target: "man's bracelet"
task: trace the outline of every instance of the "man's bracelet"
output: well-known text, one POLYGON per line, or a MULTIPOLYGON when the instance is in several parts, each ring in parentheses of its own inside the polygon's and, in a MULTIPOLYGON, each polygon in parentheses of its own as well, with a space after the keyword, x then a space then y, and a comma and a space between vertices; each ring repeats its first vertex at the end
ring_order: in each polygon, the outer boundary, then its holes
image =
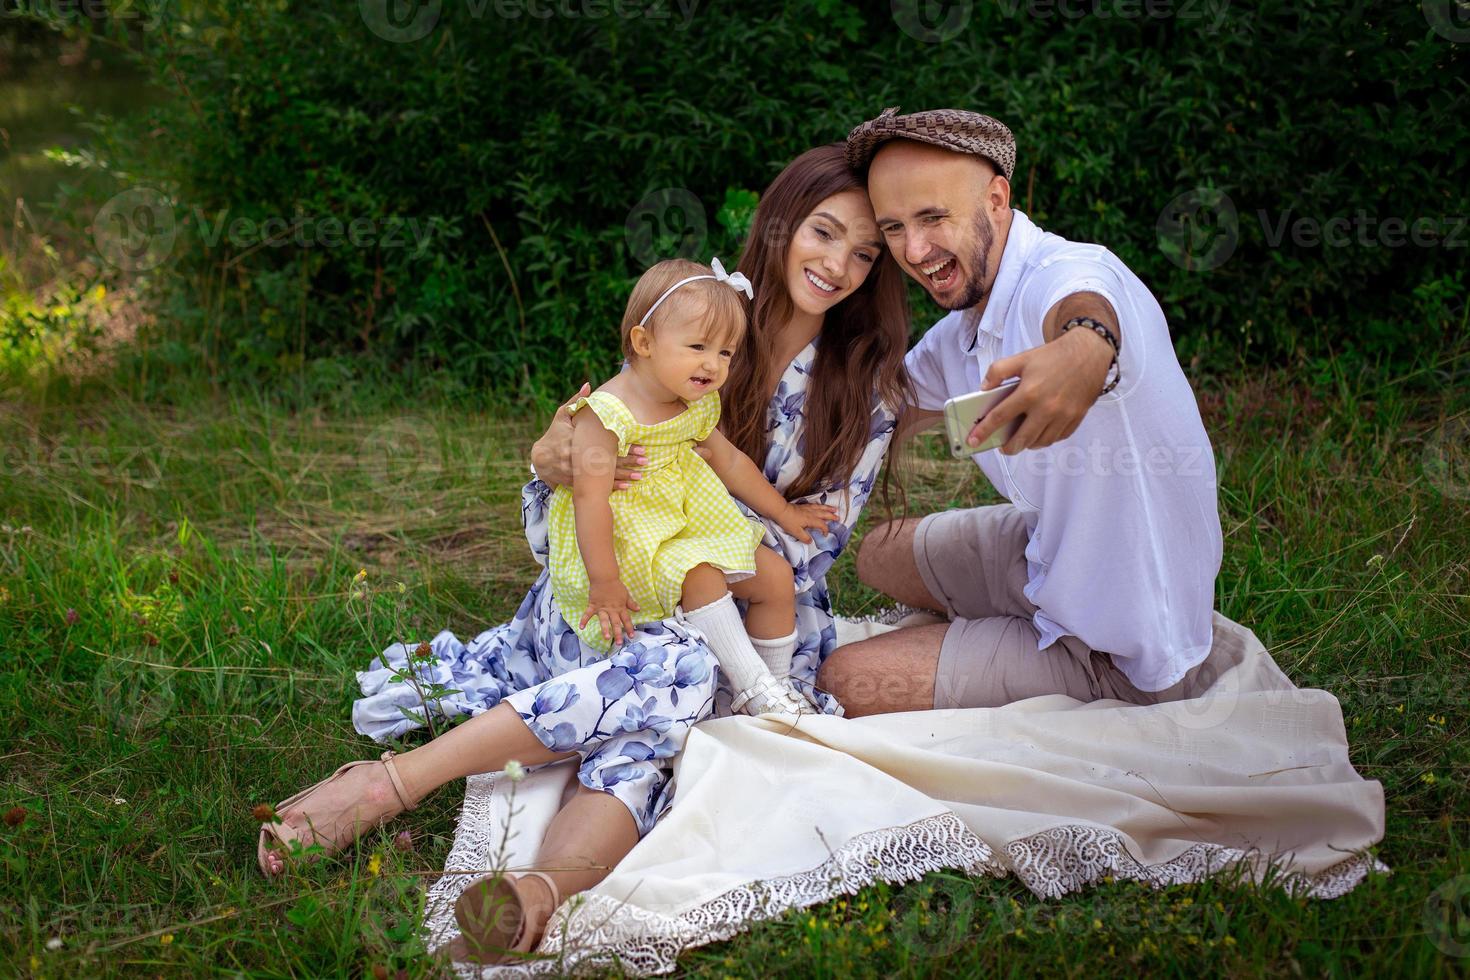
POLYGON ((1099 395, 1106 394, 1117 386, 1120 376, 1118 357, 1120 349, 1118 340, 1111 330, 1105 325, 1096 319, 1085 316, 1077 316, 1065 322, 1060 328, 1059 335, 1076 326, 1083 326, 1088 328, 1099 335, 1111 345, 1114 351, 1112 362, 1110 366, 1107 382, 1099 395))

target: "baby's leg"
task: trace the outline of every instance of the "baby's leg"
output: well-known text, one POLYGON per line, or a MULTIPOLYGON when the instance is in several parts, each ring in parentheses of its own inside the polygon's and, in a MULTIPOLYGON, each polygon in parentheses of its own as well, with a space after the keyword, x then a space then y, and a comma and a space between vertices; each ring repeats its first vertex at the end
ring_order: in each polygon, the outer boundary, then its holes
POLYGON ((721 569, 709 564, 700 564, 689 570, 684 580, 681 599, 683 607, 686 611, 700 608, 709 605, 722 597, 729 589, 725 574, 721 569))
MULTIPOLYGON (((682 603, 687 621, 703 632, 735 695, 734 709, 758 713, 769 711, 792 713, 809 712, 812 708, 777 679, 785 674, 773 676, 764 654, 753 645, 773 642, 794 648, 794 588, 787 565, 787 583, 792 592, 791 607, 786 615, 785 630, 791 634, 772 641, 754 640, 748 633, 748 624, 742 620, 723 571, 708 564, 701 564, 687 572, 682 592, 682 603)), ((786 653, 786 662, 789 670, 790 653, 786 653)), ((786 564, 773 554, 782 565, 786 564)))
POLYGON ((755 649, 772 674, 778 679, 788 677, 798 640, 795 624, 796 607, 794 573, 789 563, 772 549, 761 545, 756 552, 757 574, 753 577, 736 583, 730 587, 735 595, 749 602, 745 623, 755 649))
POLYGON ((770 547, 761 546, 756 549, 756 575, 730 585, 730 592, 749 603, 745 623, 748 632, 754 638, 765 639, 784 638, 793 631, 795 622, 795 593, 794 572, 790 564, 770 547))

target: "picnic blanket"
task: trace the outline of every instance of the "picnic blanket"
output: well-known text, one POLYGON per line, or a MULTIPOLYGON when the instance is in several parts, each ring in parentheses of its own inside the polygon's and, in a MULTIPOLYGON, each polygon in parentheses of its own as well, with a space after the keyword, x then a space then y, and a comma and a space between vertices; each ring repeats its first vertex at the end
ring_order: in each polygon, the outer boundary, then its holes
MULTIPOLYGON (((1340 705, 1332 693, 1294 686, 1251 631, 1216 613, 1213 642, 1228 653, 1230 665, 1211 686, 1185 701, 1148 706, 1047 695, 995 708, 913 712, 854 719, 817 715, 788 721, 734 715, 697 725, 675 765, 676 801, 656 825, 599 886, 565 901, 552 918, 540 950, 549 959, 493 969, 457 963, 460 976, 557 973, 619 964, 627 971, 645 976, 674 970, 681 951, 729 938, 751 925, 882 881, 901 883, 942 868, 995 877, 1014 875, 1042 900, 1112 879, 1163 886, 1224 874, 1324 900, 1344 895, 1372 871, 1389 872, 1367 849, 1382 839, 1385 817, 1382 785, 1360 777, 1351 764, 1340 705)), ((452 905, 465 886, 503 850, 509 869, 534 867, 544 828, 576 783, 574 760, 536 769, 515 785, 499 773, 471 776, 446 872, 431 888, 424 922, 429 949, 438 949, 458 935, 452 905)), ((848 642, 887 627, 846 621, 838 626, 848 642)))

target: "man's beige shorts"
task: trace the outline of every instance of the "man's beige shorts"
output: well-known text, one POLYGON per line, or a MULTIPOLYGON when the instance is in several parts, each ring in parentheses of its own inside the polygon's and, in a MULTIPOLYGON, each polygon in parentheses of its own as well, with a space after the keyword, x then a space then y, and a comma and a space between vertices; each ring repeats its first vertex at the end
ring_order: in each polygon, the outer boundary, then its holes
POLYGON ((1171 687, 1155 693, 1137 690, 1106 653, 1092 650, 1076 636, 1064 636, 1042 651, 1037 649, 1039 634, 1031 619, 1037 607, 1023 594, 1029 576, 1024 552, 1029 543, 1024 516, 1011 504, 933 513, 919 523, 914 540, 914 558, 923 582, 952 620, 942 643, 935 682, 934 708, 992 707, 1040 695, 1062 693, 1082 701, 1113 699, 1142 705, 1191 698, 1211 685, 1227 665, 1212 654, 1171 687))

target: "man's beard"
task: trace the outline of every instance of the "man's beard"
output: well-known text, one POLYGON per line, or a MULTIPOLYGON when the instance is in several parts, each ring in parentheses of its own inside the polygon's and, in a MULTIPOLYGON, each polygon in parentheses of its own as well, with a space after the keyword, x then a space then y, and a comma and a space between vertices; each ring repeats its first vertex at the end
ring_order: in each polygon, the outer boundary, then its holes
POLYGON ((983 211, 977 216, 975 229, 977 241, 977 247, 969 264, 974 271, 967 280, 964 288, 955 298, 948 300, 936 300, 943 308, 954 310, 970 309, 980 304, 987 296, 986 281, 989 277, 988 263, 989 253, 994 241, 994 230, 983 211))

